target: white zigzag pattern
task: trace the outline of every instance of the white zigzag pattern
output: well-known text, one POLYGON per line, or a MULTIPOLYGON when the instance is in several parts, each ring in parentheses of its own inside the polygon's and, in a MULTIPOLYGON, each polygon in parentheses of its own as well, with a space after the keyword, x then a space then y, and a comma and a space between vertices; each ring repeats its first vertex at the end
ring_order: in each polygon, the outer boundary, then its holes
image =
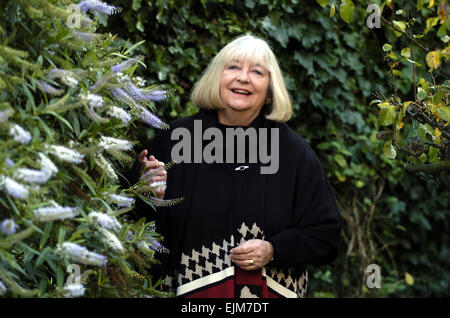
MULTIPOLYGON (((232 234, 229 241, 224 239, 221 246, 213 242, 210 248, 202 245, 201 252, 193 250, 190 256, 183 253, 181 259, 181 264, 185 266, 185 275, 179 272, 177 276, 178 285, 183 285, 183 281, 190 281, 194 280, 193 274, 199 278, 203 277, 205 272, 209 275, 223 270, 229 267, 233 266, 231 260, 229 253, 229 248, 234 246, 234 237, 232 234), (199 266, 200 256, 205 258, 205 267, 199 266), (195 262, 195 271, 189 268, 190 261, 195 262), (222 250, 225 259, 219 258, 222 250), (211 256, 214 256, 214 263, 209 261, 211 256)), ((289 269, 285 272, 271 266, 267 272, 268 276, 284 287, 289 289, 294 292, 300 297, 305 297, 308 278, 308 272, 306 271, 302 274, 300 278, 292 278, 293 270, 289 269)), ((250 229, 244 222, 238 230, 242 237, 240 243, 250 239, 257 238, 264 239, 264 234, 255 222, 250 229)), ((173 278, 169 276, 166 279, 166 285, 172 287, 173 278)))

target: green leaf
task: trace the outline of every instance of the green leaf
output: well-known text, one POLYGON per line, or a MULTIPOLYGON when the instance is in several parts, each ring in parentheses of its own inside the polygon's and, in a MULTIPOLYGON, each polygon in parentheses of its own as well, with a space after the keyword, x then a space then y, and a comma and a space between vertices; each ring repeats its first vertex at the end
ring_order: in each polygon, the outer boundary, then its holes
POLYGON ((395 117, 396 113, 395 108, 395 106, 389 105, 381 108, 380 115, 380 123, 384 126, 388 126, 393 124, 395 117))
POLYGON ((442 89, 435 93, 431 98, 432 103, 436 105, 437 105, 442 102, 443 97, 444 99, 445 94, 445 90, 442 89))
POLYGON ((410 286, 414 285, 414 279, 412 275, 407 272, 405 272, 405 280, 406 284, 410 286))
POLYGON ((317 3, 323 8, 327 6, 329 2, 329 0, 316 0, 317 3))
POLYGON ((393 145, 392 144, 392 140, 387 140, 383 147, 383 153, 387 158, 391 159, 395 159, 397 154, 395 149, 393 145))
POLYGON ((443 106, 439 108, 439 112, 442 118, 443 119, 448 122, 450 122, 450 107, 446 106, 443 106))
POLYGON ((64 227, 60 227, 59 229, 58 236, 58 245, 61 245, 63 242, 65 238, 66 231, 64 227))
POLYGON ((51 111, 46 111, 46 114, 48 114, 52 115, 57 118, 57 119, 63 123, 72 131, 74 131, 74 130, 70 123, 65 119, 61 116, 55 112, 51 111))
POLYGON ((417 10, 419 11, 423 9, 423 0, 417 0, 417 10))
POLYGON ((411 57, 411 52, 410 48, 404 48, 403 50, 402 48, 401 55, 404 57, 408 59, 411 57))
POLYGON ((427 155, 424 153, 422 153, 419 158, 419 159, 421 163, 425 163, 427 160, 427 155))
POLYGON ((144 32, 145 30, 144 24, 140 21, 139 20, 136 24, 136 27, 139 31, 144 32))
POLYGON ((52 228, 53 226, 53 222, 48 222, 45 226, 44 230, 44 234, 41 237, 39 248, 42 249, 45 244, 51 233, 52 228))
POLYGON ((419 87, 418 86, 417 99, 420 100, 424 100, 422 99, 426 98, 427 94, 425 90, 423 88, 419 87))
POLYGON ((343 0, 340 6, 339 12, 342 19, 343 20, 347 23, 351 23, 350 22, 353 16, 355 6, 351 0, 343 0))
POLYGON ((333 2, 330 8, 330 12, 329 17, 332 18, 335 14, 336 10, 335 6, 335 2, 333 2))
POLYGON ((87 231, 87 230, 88 229, 84 228, 82 229, 81 229, 72 234, 72 236, 67 240, 70 242, 74 242, 77 238, 81 237, 83 233, 87 231))
POLYGON ((133 0, 132 5, 132 9, 135 11, 139 11, 140 7, 141 9, 141 4, 142 0, 133 0))
POLYGON ((442 24, 438 30, 437 35, 437 36, 441 38, 446 36, 447 34, 447 28, 445 24, 443 24, 443 26, 442 24))
POLYGON ((392 46, 390 44, 386 43, 385 43, 382 48, 384 52, 390 52, 392 50, 392 46))
POLYGON ((402 21, 399 21, 393 20, 393 25, 398 29, 404 32, 406 29, 406 22, 402 21))
POLYGON ((256 5, 254 1, 252 0, 246 0, 245 2, 245 6, 250 9, 254 9, 255 5, 256 5))
POLYGON ((392 51, 391 51, 388 56, 394 61, 398 60, 397 55, 392 51))
POLYGON ((137 192, 133 191, 133 193, 139 197, 142 201, 148 205, 152 206, 155 209, 153 204, 143 195, 137 192))
POLYGON ((361 188, 364 187, 365 183, 363 181, 359 180, 355 182, 355 184, 357 188, 361 188))
POLYGON ((431 17, 426 20, 426 28, 424 32, 424 34, 427 34, 431 28, 432 28, 438 23, 439 19, 439 17, 431 17))
POLYGON ((35 268, 37 268, 47 260, 46 258, 48 253, 50 250, 49 246, 48 248, 47 246, 40 254, 35 263, 35 268))
POLYGON ((144 43, 145 43, 145 40, 143 40, 135 44, 128 49, 124 52, 124 55, 128 55, 129 54, 138 47, 144 43))
POLYGON ((383 102, 382 101, 378 99, 375 99, 371 101, 369 105, 371 105, 375 103, 379 104, 379 103, 383 102))
POLYGON ((436 147, 430 146, 429 149, 428 156, 429 160, 431 163, 435 162, 439 162, 441 160, 439 156, 440 149, 436 147))
POLYGON ((419 128, 422 133, 423 131, 423 136, 426 137, 422 139, 424 139, 427 137, 424 135, 429 134, 430 136, 434 136, 435 132, 435 131, 431 126, 431 125, 427 123, 425 124, 419 124, 419 128))
POLYGON ((347 168, 348 166, 347 162, 343 155, 341 154, 335 154, 334 157, 335 162, 337 162, 339 166, 343 168, 347 168))
POLYGON ((439 51, 430 51, 432 52, 428 52, 426 56, 426 61, 428 66, 433 69, 437 69, 440 66, 441 62, 441 55, 439 51))

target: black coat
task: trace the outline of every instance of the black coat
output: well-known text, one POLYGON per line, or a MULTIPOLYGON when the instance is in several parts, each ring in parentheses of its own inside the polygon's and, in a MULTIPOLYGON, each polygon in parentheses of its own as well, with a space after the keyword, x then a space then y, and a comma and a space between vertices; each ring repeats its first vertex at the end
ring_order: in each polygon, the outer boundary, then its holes
MULTIPOLYGON (((257 128, 279 128, 279 168, 276 174, 260 174, 260 163, 245 163, 249 168, 242 171, 234 170, 243 163, 230 164, 178 163, 168 170, 167 185, 165 199, 184 198, 180 204, 164 208, 158 208, 156 213, 152 208, 138 201, 135 210, 136 215, 156 220, 156 230, 166 238, 163 243, 171 252, 167 255, 160 255, 163 264, 161 275, 175 276, 180 270, 180 262, 188 263, 193 261, 192 255, 216 244, 221 245, 221 262, 229 262, 227 251, 241 242, 253 238, 262 238, 272 243, 274 248, 274 259, 269 265, 279 270, 294 270, 297 276, 301 273, 305 273, 308 264, 328 264, 336 258, 342 222, 332 191, 319 160, 305 140, 286 125, 267 120, 261 113, 250 126, 257 128)), ((178 140, 170 140, 171 133, 175 128, 185 127, 194 135, 194 120, 202 120, 203 131, 209 127, 225 128, 218 123, 216 111, 200 110, 196 115, 170 122, 170 130, 158 132, 153 140, 145 148, 159 160, 166 163, 171 161, 171 149, 178 140)), ((139 178, 140 164, 136 161, 128 177, 129 183, 134 184, 139 178)), ((178 286, 208 274, 199 272, 178 278, 178 286)), ((225 268, 212 269, 209 273, 225 268)))

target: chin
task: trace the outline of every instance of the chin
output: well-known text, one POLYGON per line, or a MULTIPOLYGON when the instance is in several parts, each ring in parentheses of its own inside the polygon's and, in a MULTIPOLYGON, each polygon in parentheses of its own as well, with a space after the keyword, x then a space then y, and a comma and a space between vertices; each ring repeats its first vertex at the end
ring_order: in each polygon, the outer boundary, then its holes
POLYGON ((246 105, 229 105, 229 109, 230 108, 237 111, 243 111, 248 110, 253 108, 252 106, 246 105))
POLYGON ((230 107, 232 110, 237 111, 247 111, 253 108, 249 107, 230 107))

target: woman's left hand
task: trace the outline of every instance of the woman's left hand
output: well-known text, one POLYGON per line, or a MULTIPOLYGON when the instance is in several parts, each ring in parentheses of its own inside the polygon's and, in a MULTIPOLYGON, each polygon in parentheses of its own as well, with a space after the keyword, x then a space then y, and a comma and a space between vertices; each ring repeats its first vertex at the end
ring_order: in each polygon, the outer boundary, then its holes
POLYGON ((260 269, 270 262, 273 256, 273 247, 270 242, 258 239, 254 239, 252 240, 246 241, 237 247, 230 250, 231 256, 231 260, 240 268, 244 270, 255 270, 260 269))

